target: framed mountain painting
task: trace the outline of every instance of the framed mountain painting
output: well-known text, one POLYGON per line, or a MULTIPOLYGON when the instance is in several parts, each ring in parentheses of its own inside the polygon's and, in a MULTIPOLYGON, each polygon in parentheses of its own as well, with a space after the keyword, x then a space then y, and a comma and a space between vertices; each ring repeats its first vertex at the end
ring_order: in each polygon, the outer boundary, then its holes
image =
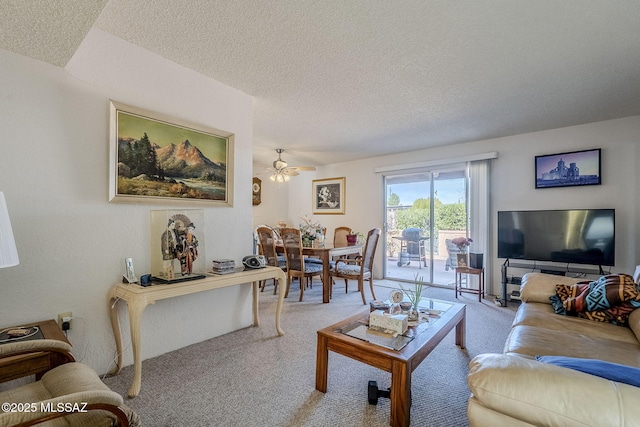
POLYGON ((233 206, 233 134, 116 102, 110 100, 110 169, 109 198, 110 202, 134 203, 196 205, 214 205, 233 206))

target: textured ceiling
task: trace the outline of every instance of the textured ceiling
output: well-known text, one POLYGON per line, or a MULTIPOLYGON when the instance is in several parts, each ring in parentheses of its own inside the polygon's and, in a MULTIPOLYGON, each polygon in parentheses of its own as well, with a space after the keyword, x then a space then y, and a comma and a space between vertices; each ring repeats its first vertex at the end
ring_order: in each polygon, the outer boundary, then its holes
POLYGON ((317 165, 415 149, 518 134, 640 114, 640 1, 615 0, 463 0, 457 1, 313 0, 146 0, 75 1, 13 0, 0 2, 0 47, 64 67, 91 26, 98 28, 254 96, 254 158, 265 165, 276 158, 275 148, 285 148, 283 158, 291 163, 317 165))
POLYGON ((92 27, 108 0, 1 0, 0 5, 0 48, 50 63, 62 67, 66 65, 73 55, 88 32, 92 27))

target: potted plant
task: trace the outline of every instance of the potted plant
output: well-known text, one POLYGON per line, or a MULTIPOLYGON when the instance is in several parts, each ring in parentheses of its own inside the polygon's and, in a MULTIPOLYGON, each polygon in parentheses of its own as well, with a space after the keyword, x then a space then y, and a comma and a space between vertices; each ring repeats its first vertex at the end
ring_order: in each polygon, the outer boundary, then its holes
POLYGON ((359 237, 363 235, 362 234, 358 232, 352 231, 350 233, 346 235, 347 242, 348 246, 355 246, 358 242, 359 237))
POLYGON ((412 307, 409 312, 408 319, 411 321, 415 321, 419 319, 419 304, 421 300, 423 288, 424 284, 422 275, 419 278, 417 273, 414 278, 414 285, 413 289, 406 288, 400 283, 400 287, 411 303, 412 307))

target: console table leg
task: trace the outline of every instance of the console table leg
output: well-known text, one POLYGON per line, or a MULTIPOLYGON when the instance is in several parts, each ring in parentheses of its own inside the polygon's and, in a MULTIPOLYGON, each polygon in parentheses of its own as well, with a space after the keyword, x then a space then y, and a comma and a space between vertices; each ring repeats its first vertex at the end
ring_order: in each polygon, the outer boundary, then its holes
POLYGON ((281 269, 281 273, 274 279, 278 281, 278 299, 276 313, 276 329, 279 336, 283 336, 284 332, 281 328, 280 323, 281 313, 283 305, 286 288, 286 278, 285 274, 281 269))
POLYGON ((118 312, 117 305, 118 300, 115 296, 113 291, 110 291, 108 297, 108 302, 111 324, 114 335, 116 347, 116 366, 108 373, 114 375, 119 373, 122 369, 123 357, 122 353, 123 349, 123 345, 118 316, 118 312))
POLYGON ((258 293, 258 289, 259 285, 258 282, 253 282, 252 286, 253 308, 253 326, 258 328, 259 324, 259 314, 258 293))
POLYGON ((139 394, 141 387, 142 364, 141 345, 140 323, 142 312, 147 304, 143 302, 135 299, 129 302, 129 314, 130 328, 134 365, 134 380, 128 392, 128 397, 134 397, 139 394))

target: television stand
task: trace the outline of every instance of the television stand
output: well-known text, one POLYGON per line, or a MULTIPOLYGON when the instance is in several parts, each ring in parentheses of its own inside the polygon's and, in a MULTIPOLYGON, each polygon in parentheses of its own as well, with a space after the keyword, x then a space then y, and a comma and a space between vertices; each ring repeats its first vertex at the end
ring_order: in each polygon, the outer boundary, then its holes
MULTIPOLYGON (((601 276, 607 273, 603 270, 602 266, 598 266, 595 269, 594 266, 574 267, 558 265, 533 262, 534 263, 516 262, 512 262, 508 259, 506 259, 501 268, 501 287, 500 306, 506 307, 509 300, 507 297, 508 271, 508 267, 526 269, 532 271, 536 270, 546 274, 565 275, 568 273, 575 273, 589 275, 597 275, 601 276)), ((515 300, 517 298, 510 298, 515 300)))
POLYGON ((566 275, 566 271, 557 270, 541 269, 540 270, 541 274, 542 273, 554 275, 564 276, 566 275))

